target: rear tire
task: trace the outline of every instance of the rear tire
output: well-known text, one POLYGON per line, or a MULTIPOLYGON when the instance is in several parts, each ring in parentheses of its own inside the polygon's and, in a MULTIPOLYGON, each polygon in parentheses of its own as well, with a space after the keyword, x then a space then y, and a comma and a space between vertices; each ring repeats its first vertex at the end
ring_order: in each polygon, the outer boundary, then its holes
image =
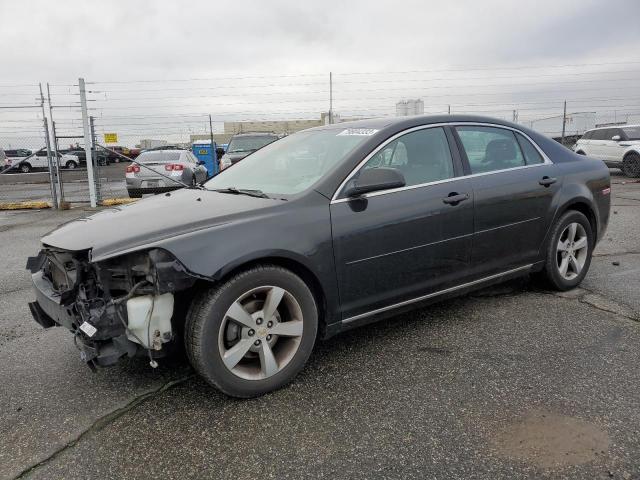
POLYGON ((622 171, 625 176, 632 178, 636 178, 640 177, 640 154, 636 153, 631 153, 626 156, 623 160, 622 165, 622 171))
POLYGON ((21 165, 20 163, 19 169, 21 173, 27 173, 31 172, 32 168, 30 164, 28 163, 22 163, 21 165))
POLYGON ((590 264, 595 241, 591 225, 586 216, 580 212, 573 210, 569 210, 562 215, 552 227, 546 253, 546 261, 541 276, 547 285, 556 290, 563 291, 569 290, 578 286, 587 274, 590 264))
POLYGON ((209 383, 228 395, 241 398, 253 397, 278 389, 290 382, 304 366, 314 346, 318 325, 318 311, 314 297, 307 285, 296 275, 290 271, 275 265, 257 266, 237 274, 224 283, 205 291, 193 301, 188 313, 185 328, 185 344, 188 357, 195 370, 209 383))
POLYGON ((66 162, 65 167, 70 170, 76 169, 78 165, 77 164, 75 161, 70 160, 66 162))

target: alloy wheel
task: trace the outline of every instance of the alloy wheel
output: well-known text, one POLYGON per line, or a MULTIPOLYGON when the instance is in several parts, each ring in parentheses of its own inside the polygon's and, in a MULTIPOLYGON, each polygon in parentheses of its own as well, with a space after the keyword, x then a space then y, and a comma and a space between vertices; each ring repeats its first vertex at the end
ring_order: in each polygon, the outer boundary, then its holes
POLYGON ((572 280, 580 274, 588 257, 588 253, 589 247, 587 234, 583 226, 580 223, 574 222, 567 225, 562 232, 558 240, 557 246, 556 265, 561 276, 567 280, 572 280))
POLYGON ((226 312, 218 333, 219 351, 225 366, 233 374, 246 380, 260 380, 271 377, 286 367, 298 350, 303 335, 303 323, 302 310, 299 303, 293 295, 285 289, 274 286, 262 286, 246 292, 233 302, 226 312))

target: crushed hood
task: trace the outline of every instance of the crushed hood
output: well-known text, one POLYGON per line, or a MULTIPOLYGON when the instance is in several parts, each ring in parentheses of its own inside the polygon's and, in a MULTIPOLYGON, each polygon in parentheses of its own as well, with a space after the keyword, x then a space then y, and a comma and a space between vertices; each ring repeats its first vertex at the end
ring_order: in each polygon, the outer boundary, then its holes
POLYGON ((169 195, 163 194, 141 200, 129 205, 112 208, 66 223, 41 238, 44 245, 72 251, 91 250, 92 261, 99 261, 106 258, 138 249, 153 246, 159 246, 163 240, 204 229, 215 228, 237 221, 249 221, 256 212, 264 213, 264 209, 275 208, 282 204, 281 200, 267 199, 202 190, 182 189, 173 192, 169 195))

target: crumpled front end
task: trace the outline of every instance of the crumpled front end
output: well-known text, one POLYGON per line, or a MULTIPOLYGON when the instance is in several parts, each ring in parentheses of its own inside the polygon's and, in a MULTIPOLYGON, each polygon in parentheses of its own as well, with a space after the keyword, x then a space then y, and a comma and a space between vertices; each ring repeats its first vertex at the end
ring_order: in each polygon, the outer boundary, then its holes
POLYGON ((92 367, 113 365, 124 357, 147 355, 153 367, 156 359, 165 355, 177 336, 180 310, 176 297, 195 284, 197 277, 189 273, 180 262, 165 250, 155 249, 127 254, 97 263, 91 262, 91 250, 71 251, 45 246, 37 257, 29 257, 26 268, 31 271, 36 298, 29 306, 35 321, 45 328, 62 325, 73 333, 75 343, 81 353, 81 358, 92 367))

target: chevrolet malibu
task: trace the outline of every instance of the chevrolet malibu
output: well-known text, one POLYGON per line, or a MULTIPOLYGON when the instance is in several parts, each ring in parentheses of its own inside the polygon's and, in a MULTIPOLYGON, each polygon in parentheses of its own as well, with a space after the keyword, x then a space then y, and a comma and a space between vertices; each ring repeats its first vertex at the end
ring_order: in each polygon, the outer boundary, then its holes
POLYGON ((522 275, 535 274, 552 288, 565 291, 580 284, 588 270, 593 249, 607 227, 610 204, 610 178, 604 162, 576 154, 548 138, 519 125, 480 116, 429 116, 361 121, 320 127, 297 133, 264 147, 205 183, 106 211, 66 224, 44 237, 39 255, 28 260, 37 300, 29 305, 34 318, 42 327, 63 326, 72 332, 82 360, 92 367, 111 365, 128 356, 145 355, 152 366, 178 342, 184 342, 191 364, 207 381, 230 396, 253 397, 286 385, 303 367, 317 340, 410 309, 522 275))

